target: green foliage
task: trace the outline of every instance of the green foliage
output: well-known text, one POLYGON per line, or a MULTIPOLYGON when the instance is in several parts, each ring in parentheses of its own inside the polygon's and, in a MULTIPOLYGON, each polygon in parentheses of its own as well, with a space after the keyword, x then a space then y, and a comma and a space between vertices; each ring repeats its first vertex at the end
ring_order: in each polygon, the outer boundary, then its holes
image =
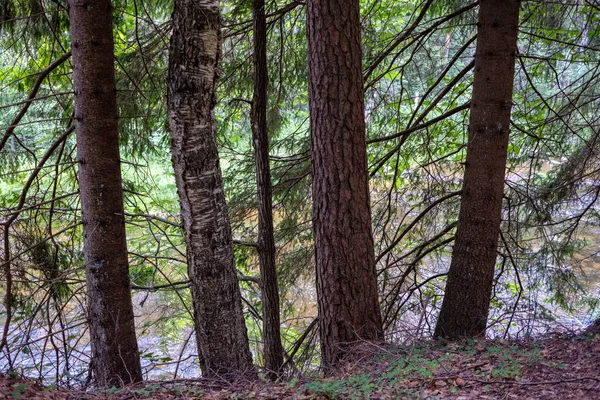
POLYGON ((521 370, 522 366, 520 360, 515 357, 519 349, 515 346, 507 348, 496 346, 490 346, 485 349, 486 351, 491 358, 495 358, 496 362, 493 369, 489 373, 492 378, 511 379, 518 379, 521 374, 521 370))
POLYGON ((495 382, 519 380, 526 367, 549 362, 543 356, 539 347, 524 347, 509 343, 467 340, 448 344, 425 341, 412 345, 385 349, 376 356, 363 358, 360 362, 350 363, 344 367, 344 371, 327 378, 315 379, 304 384, 303 389, 310 396, 337 399, 345 399, 350 398, 361 399, 379 396, 383 398, 424 399, 450 393, 455 396, 460 396, 462 388, 470 380, 476 380, 483 385, 487 382, 495 382))
POLYGON ((375 385, 370 376, 366 374, 362 374, 360 375, 352 375, 343 379, 329 378, 317 381, 310 382, 304 385, 305 390, 310 394, 318 397, 321 396, 332 399, 364 399, 370 394, 375 385))
MULTIPOLYGON (((469 112, 464 106, 470 101, 477 8, 462 0, 427 2, 361 0, 368 154, 374 232, 383 311, 386 327, 393 340, 429 334, 442 296, 443 276, 448 266, 460 198, 456 196, 436 204, 437 200, 461 188, 469 112)), ((591 5, 562 2, 526 2, 522 9, 501 247, 491 317, 491 335, 534 335, 544 327, 538 320, 552 320, 557 313, 594 310, 598 303, 596 293, 580 279, 594 239, 590 234, 600 221, 596 204, 599 179, 598 130, 600 11, 591 5)), ((134 291, 136 311, 144 315, 139 324, 141 341, 152 339, 142 350, 148 367, 176 357, 173 345, 184 345, 191 329, 191 305, 178 200, 170 162, 165 98, 171 0, 125 1, 113 1, 115 52, 127 228, 132 283, 141 288, 134 291)), ((26 344, 34 329, 52 329, 62 355, 80 352, 85 295, 75 141, 73 134, 60 143, 55 140, 74 122, 70 60, 49 73, 21 121, 0 152, 0 220, 20 212, 10 230, 15 302, 13 354, 40 351, 26 344), (56 143, 56 149, 41 166, 44 153, 56 143), (24 184, 31 178, 31 187, 24 192, 24 184)), ((268 30, 270 148, 279 279, 286 348, 292 349, 314 315, 310 142, 309 138, 305 10, 301 3, 278 1, 267 4, 268 30)), ((239 1, 222 6, 224 26, 217 119, 220 154, 234 236, 242 241, 255 242, 257 234, 254 166, 248 104, 253 90, 251 1, 239 1)), ((0 122, 6 131, 21 110, 41 72, 70 49, 66 3, 49 0, 0 0, 0 19, 2 27, 0 70, 0 122)), ((399 358, 382 379, 429 379, 445 360, 399 358)), ((250 335, 260 361, 260 291, 255 282, 242 283, 250 335)), ((338 382, 324 380, 306 388, 315 394, 345 393, 359 398, 372 389, 363 374, 338 382)), ((257 277, 257 252, 250 246, 235 246, 236 265, 241 276, 257 277)), ((315 334, 310 334, 295 356, 300 369, 312 369, 318 362, 315 334)), ((509 363, 510 353, 487 351, 486 356, 504 360, 497 368, 497 378, 517 377, 519 365, 509 363)), ((51 367, 29 365, 29 371, 41 370, 49 380, 51 367)), ((63 372, 60 380, 81 375, 75 370, 63 372)), ((479 351, 474 344, 463 349, 468 353, 479 351)))
POLYGON ((19 384, 15 385, 14 390, 15 391, 11 392, 11 397, 14 399, 18 399, 22 398, 22 395, 27 391, 28 387, 28 385, 24 383, 17 383, 19 384))

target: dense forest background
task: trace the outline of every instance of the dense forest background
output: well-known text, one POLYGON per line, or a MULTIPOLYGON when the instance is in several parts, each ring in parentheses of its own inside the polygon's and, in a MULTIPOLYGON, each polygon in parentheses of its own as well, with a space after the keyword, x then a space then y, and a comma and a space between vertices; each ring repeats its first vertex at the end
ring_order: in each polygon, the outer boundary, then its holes
MULTIPOLYGON (((491 338, 525 338, 551 331, 583 328, 598 316, 600 268, 597 255, 600 184, 599 140, 600 4, 593 0, 521 1, 501 229, 487 332, 491 338)), ((433 335, 441 305, 456 232, 466 151, 477 33, 478 2, 455 0, 396 1, 376 0, 360 2, 368 170, 378 288, 385 341, 399 343, 433 335)), ((90 343, 87 317, 81 210, 75 140, 70 25, 66 2, 50 0, 1 0, 0 5, 1 34, 0 91, 0 208, 3 306, 0 310, 2 337, 0 368, 70 386, 89 381, 90 343)), ((161 0, 117 0, 112 2, 120 150, 132 295, 143 374, 147 378, 198 377, 192 304, 179 202, 171 160, 171 141, 167 123, 167 88, 172 2, 161 0)), ((267 40, 269 156, 271 165, 273 221, 285 367, 295 374, 317 368, 319 361, 312 216, 306 13, 304 1, 274 1, 265 3, 267 40)), ((263 365, 263 323, 257 248, 258 217, 251 112, 254 86, 252 1, 221 3, 223 41, 216 109, 218 147, 234 241, 234 251, 248 335, 255 364, 263 365)))

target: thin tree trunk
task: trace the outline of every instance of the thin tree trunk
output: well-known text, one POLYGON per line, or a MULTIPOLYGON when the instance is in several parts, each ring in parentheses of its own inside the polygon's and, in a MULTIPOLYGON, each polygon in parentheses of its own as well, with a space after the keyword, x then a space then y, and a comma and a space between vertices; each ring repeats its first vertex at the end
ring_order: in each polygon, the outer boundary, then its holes
POLYGON ((454 248, 443 303, 434 335, 451 338, 481 336, 485 335, 493 282, 501 220, 502 203, 509 134, 516 50, 519 9, 519 0, 502 1, 482 0, 480 4, 474 78, 467 152, 459 218, 454 248))
POLYGON ((172 158, 180 202, 187 250, 188 270, 190 276, 196 333, 200 365, 204 375, 231 378, 244 374, 253 374, 252 358, 249 347, 233 253, 231 228, 226 206, 223 183, 218 157, 214 111, 221 42, 219 4, 217 0, 175 0, 172 20, 173 30, 170 48, 168 87, 168 110, 169 124, 172 135, 172 158))
POLYGON ((336 367, 346 351, 359 341, 383 340, 382 325, 378 299, 371 220, 366 155, 364 108, 364 93, 362 73, 359 4, 358 0, 308 0, 309 95, 313 178, 313 227, 315 238, 317 289, 321 335, 322 365, 325 369, 336 367))
POLYGON ((124 216, 122 183, 120 168, 114 59, 114 47, 112 31, 112 12, 110 0, 69 0, 69 11, 71 27, 77 151, 79 171, 79 185, 83 216, 84 252, 88 299, 88 309, 93 371, 97 383, 102 386, 121 385, 142 380, 131 296, 124 216))
POLYGON ((260 270, 263 325, 263 340, 264 366, 268 373, 269 378, 274 379, 280 374, 283 363, 283 351, 280 332, 280 317, 279 294, 276 270, 276 252, 273 228, 272 203, 272 191, 269 154, 269 139, 267 123, 268 81, 267 48, 267 32, 264 0, 253 0, 254 46, 254 91, 251 114, 253 143, 256 169, 258 221, 258 249, 260 270))

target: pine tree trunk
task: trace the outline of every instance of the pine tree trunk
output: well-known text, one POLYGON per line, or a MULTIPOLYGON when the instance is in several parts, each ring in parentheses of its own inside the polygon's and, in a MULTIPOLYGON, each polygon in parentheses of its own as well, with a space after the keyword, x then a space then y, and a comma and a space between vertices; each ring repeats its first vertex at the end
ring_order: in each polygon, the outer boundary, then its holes
POLYGON ((214 112, 221 42, 219 5, 218 1, 174 0, 173 27, 170 49, 168 88, 168 110, 169 124, 172 135, 172 158, 180 202, 187 250, 188 270, 190 277, 199 360, 204 376, 235 377, 241 374, 253 374, 252 358, 249 347, 233 253, 231 228, 227 210, 217 148, 215 119, 214 112))
POLYGON ((114 46, 112 32, 112 13, 110 0, 70 0, 69 4, 72 44, 73 78, 74 83, 77 153, 79 172, 79 185, 83 216, 84 252, 88 299, 88 311, 93 371, 97 383, 101 386, 121 385, 142 380, 130 289, 130 283, 124 219, 123 196, 120 165, 114 61, 114 46))
POLYGON ((485 335, 493 282, 501 220, 502 203, 509 134, 516 50, 519 8, 519 0, 496 1, 482 0, 480 4, 474 78, 465 172, 461 200, 461 204, 456 236, 443 303, 434 335, 451 338, 481 336, 485 335))
POLYGON ((275 379, 281 371, 283 363, 283 350, 280 333, 280 318, 279 295, 276 270, 276 252, 273 228, 272 203, 272 192, 269 153, 269 140, 267 122, 268 79, 267 50, 267 32, 264 0, 253 0, 254 44, 254 91, 251 114, 253 143, 256 169, 258 221, 258 248, 261 284, 261 293, 263 324, 263 340, 264 366, 270 378, 275 379))
POLYGON ((321 336, 322 366, 326 369, 336 367, 346 351, 359 341, 382 340, 383 335, 375 267, 367 170, 364 111, 364 93, 362 73, 359 4, 358 0, 309 0, 307 21, 309 46, 309 96, 313 177, 313 227, 315 238, 317 289, 321 336))

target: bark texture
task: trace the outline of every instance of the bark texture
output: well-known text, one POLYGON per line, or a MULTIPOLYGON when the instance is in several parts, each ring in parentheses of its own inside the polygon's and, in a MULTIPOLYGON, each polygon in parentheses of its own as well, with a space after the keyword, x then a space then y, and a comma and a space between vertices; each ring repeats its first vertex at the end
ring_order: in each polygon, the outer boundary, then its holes
POLYGON ((168 86, 168 111, 169 125, 172 135, 172 158, 180 202, 187 250, 188 270, 190 277, 199 360, 204 376, 235 377, 241 374, 253 374, 252 359, 249 347, 233 253, 231 228, 226 206, 222 176, 219 163, 214 112, 221 42, 219 4, 217 0, 175 0, 172 20, 173 30, 170 47, 168 86))
POLYGON ((251 114, 253 144, 256 169, 258 221, 258 249, 260 270, 263 325, 263 340, 264 366, 270 378, 274 379, 280 374, 283 363, 283 351, 280 332, 280 313, 279 294, 276 269, 276 252, 273 228, 272 201, 272 190, 269 155, 269 139, 267 121, 268 82, 267 47, 267 32, 264 0, 253 0, 253 16, 254 34, 253 38, 254 52, 254 91, 251 114))
POLYGON ((313 227, 315 238, 317 289, 321 336, 322 365, 326 369, 336 367, 346 350, 358 341, 365 340, 370 341, 383 339, 374 257, 367 169, 364 110, 364 93, 361 60, 362 54, 361 47, 359 5, 358 0, 309 0, 307 4, 308 14, 307 20, 309 45, 309 94, 313 179, 313 227))
POLYGON ((77 153, 79 172, 79 185, 83 216, 84 252, 88 299, 88 309, 93 371, 97 383, 102 386, 120 385, 142 380, 130 290, 130 283, 124 219, 123 196, 119 153, 113 35, 112 30, 112 12, 110 0, 69 0, 72 44, 73 78, 74 83, 77 153))
POLYGON ((459 218, 456 236, 443 303, 434 335, 451 338, 481 336, 485 335, 493 282, 501 220, 502 203, 509 133, 516 51, 519 8, 519 0, 496 1, 482 0, 480 4, 474 78, 467 152, 459 218))

